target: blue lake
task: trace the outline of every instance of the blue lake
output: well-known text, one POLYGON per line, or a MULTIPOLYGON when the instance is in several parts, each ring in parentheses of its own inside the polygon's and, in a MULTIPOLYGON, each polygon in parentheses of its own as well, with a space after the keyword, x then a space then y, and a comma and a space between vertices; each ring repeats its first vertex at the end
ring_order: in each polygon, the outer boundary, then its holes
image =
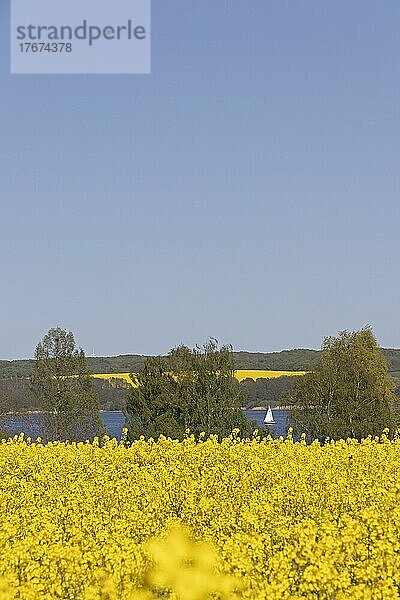
MULTIPOLYGON (((290 426, 289 417, 288 411, 280 410, 273 410, 273 414, 275 422, 274 424, 269 425, 269 428, 275 436, 282 436, 286 437, 286 433, 290 426)), ((266 411, 264 410, 261 411, 257 410, 245 410, 244 412, 249 421, 256 421, 258 427, 260 428, 264 427, 263 421, 265 417, 266 411)))
MULTIPOLYGON (((5 424, 7 434, 13 436, 22 432, 26 435, 34 439, 43 435, 42 416, 39 412, 30 414, 10 416, 6 421, 5 424)), ((115 438, 120 439, 124 425, 125 419, 123 412, 102 412, 101 417, 107 429, 108 435, 115 438)), ((277 410, 273 410, 275 424, 269 426, 271 430, 276 436, 285 435, 289 426, 287 411, 277 410)), ((263 421, 266 411, 250 410, 245 410, 244 412, 250 421, 255 421, 259 428, 263 427, 263 421)))

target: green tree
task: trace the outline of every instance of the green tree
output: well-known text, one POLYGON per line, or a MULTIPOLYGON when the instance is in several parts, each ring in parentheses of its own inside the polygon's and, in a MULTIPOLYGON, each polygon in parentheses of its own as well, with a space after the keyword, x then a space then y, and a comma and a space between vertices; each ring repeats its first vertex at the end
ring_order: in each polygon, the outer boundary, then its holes
POLYGON ((324 340, 320 360, 314 371, 299 379, 289 401, 292 405, 291 417, 297 433, 305 433, 314 438, 360 438, 370 435, 380 435, 386 427, 393 431, 395 426, 393 410, 396 402, 393 382, 388 375, 388 363, 379 348, 371 329, 367 327, 357 332, 342 331, 338 337, 329 337, 324 340))
POLYGON ((240 386, 234 377, 234 362, 232 348, 228 346, 219 347, 216 340, 212 339, 201 347, 190 349, 183 345, 173 348, 166 357, 154 357, 146 359, 144 368, 132 376, 137 387, 133 387, 129 392, 126 412, 129 439, 136 439, 141 436, 157 438, 162 434, 179 439, 183 438, 187 429, 198 437, 202 431, 207 435, 216 434, 222 437, 229 435, 235 427, 243 434, 249 433, 249 426, 241 408, 244 402, 244 397, 240 386))
POLYGON ((100 417, 98 395, 93 392, 93 383, 87 367, 85 354, 82 349, 76 349, 74 337, 72 333, 58 327, 50 330, 36 347, 35 358, 31 380, 31 391, 39 402, 44 416, 44 423, 46 438, 56 440, 81 440, 90 439, 105 432, 100 417))

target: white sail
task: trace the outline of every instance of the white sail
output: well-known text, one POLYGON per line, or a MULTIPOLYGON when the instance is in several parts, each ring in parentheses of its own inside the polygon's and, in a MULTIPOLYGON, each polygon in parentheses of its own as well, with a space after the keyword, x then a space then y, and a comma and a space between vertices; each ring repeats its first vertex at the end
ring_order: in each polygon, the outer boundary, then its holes
POLYGON ((264 419, 264 424, 271 424, 275 422, 274 419, 271 407, 269 406, 264 419))

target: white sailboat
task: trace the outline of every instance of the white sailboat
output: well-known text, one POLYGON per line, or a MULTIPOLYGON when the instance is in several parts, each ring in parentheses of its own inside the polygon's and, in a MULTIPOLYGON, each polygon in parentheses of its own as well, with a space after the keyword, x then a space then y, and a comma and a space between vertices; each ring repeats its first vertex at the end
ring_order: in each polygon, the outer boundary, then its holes
POLYGON ((270 406, 269 406, 264 419, 264 424, 271 424, 275 423, 272 410, 270 406))

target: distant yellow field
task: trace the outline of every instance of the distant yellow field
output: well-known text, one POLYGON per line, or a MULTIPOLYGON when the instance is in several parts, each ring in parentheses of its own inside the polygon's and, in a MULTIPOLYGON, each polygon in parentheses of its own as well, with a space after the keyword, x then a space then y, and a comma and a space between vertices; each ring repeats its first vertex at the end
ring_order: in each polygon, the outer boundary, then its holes
MULTIPOLYGON (((285 376, 300 376, 305 374, 305 371, 284 371, 262 370, 237 370, 235 373, 235 377, 239 382, 247 378, 255 380, 261 378, 268 379, 277 378, 285 376)), ((122 379, 132 385, 133 384, 129 373, 114 373, 110 374, 93 374, 92 376, 97 379, 109 380, 112 379, 122 379)))
POLYGON ((261 378, 270 379, 277 378, 285 376, 300 376, 305 374, 305 371, 284 371, 262 370, 238 370, 235 372, 235 376, 238 381, 241 381, 247 378, 255 380, 261 378))
POLYGON ((109 374, 93 374, 92 377, 96 379, 110 380, 111 379, 121 379, 126 381, 130 384, 132 384, 132 381, 129 373, 113 373, 109 374))

